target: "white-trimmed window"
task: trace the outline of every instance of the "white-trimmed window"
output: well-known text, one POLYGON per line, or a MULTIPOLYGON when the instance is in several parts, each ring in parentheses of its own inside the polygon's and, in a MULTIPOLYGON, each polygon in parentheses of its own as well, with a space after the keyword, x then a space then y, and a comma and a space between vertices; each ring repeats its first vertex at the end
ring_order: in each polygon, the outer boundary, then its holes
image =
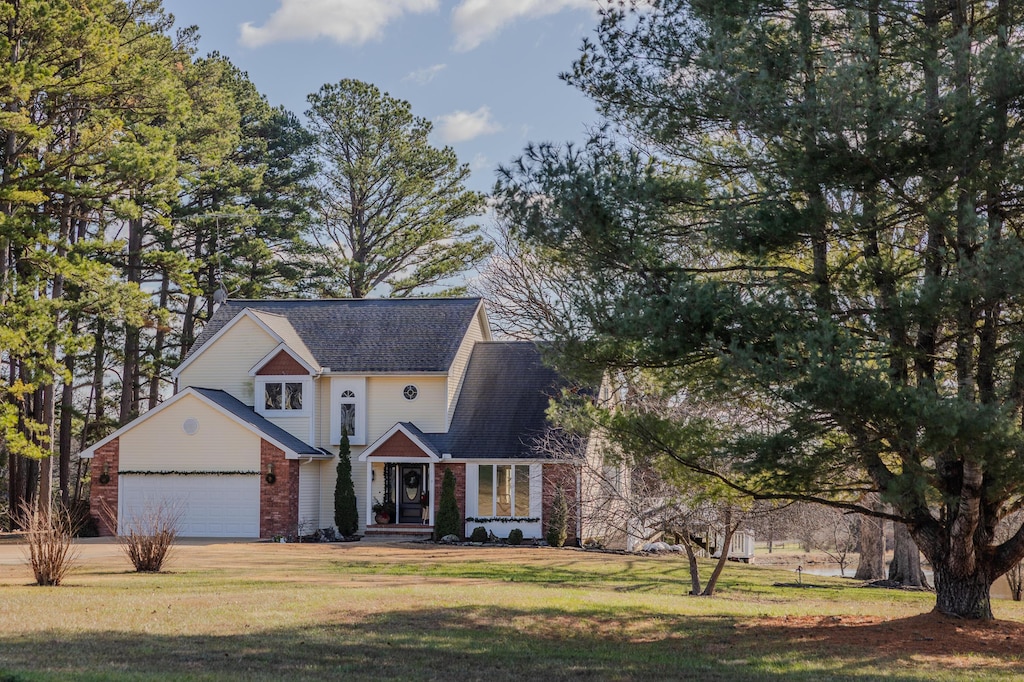
POLYGON ((478 469, 478 513, 482 516, 511 517, 528 517, 530 513, 530 465, 492 464, 479 464, 478 469))
POLYGON ((311 412, 312 392, 312 383, 309 377, 289 376, 257 376, 255 383, 255 403, 256 411, 262 415, 283 417, 290 416, 308 416, 311 412))
POLYGON ((367 436, 366 383, 365 377, 332 377, 330 385, 331 404, 330 409, 330 444, 339 444, 344 432, 352 445, 365 445, 367 436))
POLYGON ((340 430, 341 434, 351 437, 355 435, 356 431, 356 414, 357 410, 355 393, 351 390, 343 390, 339 398, 340 422, 340 430))

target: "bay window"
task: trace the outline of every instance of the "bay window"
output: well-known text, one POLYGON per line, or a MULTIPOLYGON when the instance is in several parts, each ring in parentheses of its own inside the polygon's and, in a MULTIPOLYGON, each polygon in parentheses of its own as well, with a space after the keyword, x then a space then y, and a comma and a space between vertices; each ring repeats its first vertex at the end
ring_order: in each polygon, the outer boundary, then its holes
POLYGON ((483 464, 478 466, 478 513, 483 516, 510 517, 528 517, 530 510, 530 465, 483 464))

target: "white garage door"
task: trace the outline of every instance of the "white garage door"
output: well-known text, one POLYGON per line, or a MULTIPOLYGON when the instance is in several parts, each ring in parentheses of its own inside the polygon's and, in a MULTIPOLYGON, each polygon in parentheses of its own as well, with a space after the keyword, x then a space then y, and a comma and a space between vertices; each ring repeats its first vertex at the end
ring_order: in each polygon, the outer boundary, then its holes
POLYGON ((168 476, 125 476, 120 479, 119 516, 123 530, 129 519, 144 519, 151 510, 161 505, 179 516, 179 534, 184 537, 259 537, 259 476, 168 476))

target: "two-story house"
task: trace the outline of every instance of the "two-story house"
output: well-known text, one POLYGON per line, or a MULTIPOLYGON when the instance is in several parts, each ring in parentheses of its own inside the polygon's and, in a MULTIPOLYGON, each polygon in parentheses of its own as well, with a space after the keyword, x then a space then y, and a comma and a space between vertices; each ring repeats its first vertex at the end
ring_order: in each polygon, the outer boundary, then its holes
POLYGON ((484 307, 479 299, 271 300, 227 301, 217 311, 175 372, 175 395, 81 453, 91 459, 91 507, 104 533, 113 533, 100 509, 115 510, 119 525, 163 503, 177 509, 182 536, 270 537, 291 535, 333 526, 337 455, 342 433, 348 436, 362 533, 427 532, 433 527, 444 470, 455 473, 458 503, 468 530, 480 524, 503 537, 516 526, 528 537, 541 537, 555 485, 564 486, 571 498, 579 489, 579 470, 547 458, 534 446, 547 427, 548 402, 565 384, 544 364, 534 343, 493 341, 484 307), (376 502, 385 506, 385 515, 372 511, 376 502))

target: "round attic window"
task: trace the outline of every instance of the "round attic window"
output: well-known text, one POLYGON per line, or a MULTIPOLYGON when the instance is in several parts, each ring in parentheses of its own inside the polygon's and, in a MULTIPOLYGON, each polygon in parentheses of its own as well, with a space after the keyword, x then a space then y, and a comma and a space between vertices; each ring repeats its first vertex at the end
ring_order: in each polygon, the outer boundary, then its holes
POLYGON ((403 396, 408 400, 414 400, 418 395, 418 390, 416 386, 411 384, 406 386, 403 390, 403 396))
POLYGON ((200 425, 198 419, 193 417, 189 417, 182 423, 182 428, 185 433, 190 436, 194 435, 198 432, 200 425))

